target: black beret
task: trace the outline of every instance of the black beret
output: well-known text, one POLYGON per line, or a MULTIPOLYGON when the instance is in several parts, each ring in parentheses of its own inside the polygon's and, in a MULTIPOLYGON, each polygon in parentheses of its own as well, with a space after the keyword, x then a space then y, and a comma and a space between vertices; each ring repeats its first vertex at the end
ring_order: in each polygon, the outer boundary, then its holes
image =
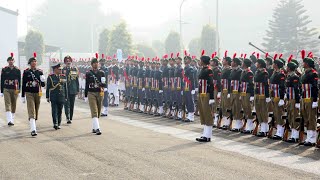
POLYGON ((28 60, 28 64, 31 64, 31 62, 36 61, 38 60, 34 57, 33 57, 28 60))
POLYGON ((296 69, 298 66, 296 63, 291 60, 291 62, 287 64, 287 67, 292 71, 296 70, 296 69))
POLYGON ((238 58, 234 58, 233 61, 234 62, 239 66, 241 65, 242 61, 238 58))
POLYGON ((303 62, 307 63, 310 67, 314 68, 314 60, 311 58, 307 58, 309 57, 305 58, 304 57, 303 62))
POLYGON ((98 62, 97 58, 92 58, 91 61, 91 65, 94 63, 98 63, 98 62))
POLYGON ((281 59, 277 59, 273 62, 280 68, 282 68, 284 65, 283 61, 279 60, 281 59))
POLYGON ((251 67, 252 61, 249 59, 244 59, 243 64, 245 64, 246 67, 251 67))
POLYGON ((224 57, 224 59, 229 63, 227 64, 231 64, 232 60, 230 57, 224 57))
POLYGON ((273 63, 273 59, 269 57, 267 57, 265 61, 269 63, 271 66, 273 63))
POLYGON ((264 68, 266 68, 266 64, 265 60, 261 59, 258 59, 257 62, 259 64, 264 68))
POLYGON ((7 58, 7 61, 14 60, 14 57, 11 57, 11 56, 7 58))
POLYGON ((208 65, 210 64, 210 57, 208 56, 203 56, 199 59, 205 64, 208 65))

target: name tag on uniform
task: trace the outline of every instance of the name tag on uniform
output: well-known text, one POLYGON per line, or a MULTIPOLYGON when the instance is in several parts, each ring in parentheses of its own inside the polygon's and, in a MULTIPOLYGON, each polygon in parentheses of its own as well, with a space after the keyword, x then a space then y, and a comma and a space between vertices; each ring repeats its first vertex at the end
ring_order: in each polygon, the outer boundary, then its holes
POLYGON ((78 74, 77 71, 71 71, 71 75, 77 75, 78 74))

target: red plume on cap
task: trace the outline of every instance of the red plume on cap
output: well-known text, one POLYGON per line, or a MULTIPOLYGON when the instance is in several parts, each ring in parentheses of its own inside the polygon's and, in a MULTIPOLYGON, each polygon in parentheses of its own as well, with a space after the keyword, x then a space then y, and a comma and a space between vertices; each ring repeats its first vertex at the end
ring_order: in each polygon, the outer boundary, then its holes
POLYGON ((267 51, 265 58, 268 58, 269 54, 267 51))
POLYGON ((171 52, 170 57, 173 58, 173 53, 172 54, 171 52))
POLYGON ((228 53, 228 51, 226 49, 224 56, 225 57, 227 57, 228 53))
POLYGON ((165 56, 164 54, 164 59, 167 59, 168 57, 167 53, 165 56))
POLYGON ((215 56, 215 53, 212 54, 212 60, 215 56))
POLYGON ((309 52, 307 57, 313 58, 311 57, 313 57, 313 53, 311 52, 309 52))
POLYGON ((36 52, 34 52, 33 55, 34 58, 38 57, 37 56, 36 52))
POLYGON ((179 51, 177 54, 177 57, 181 56, 180 55, 179 51))
POLYGON ((204 56, 205 52, 205 50, 202 50, 201 56, 204 56))
POLYGON ((290 63, 293 58, 293 54, 292 56, 291 54, 288 60, 288 63, 290 63))
POLYGON ((138 56, 136 56, 135 58, 137 61, 138 57, 138 56))
POLYGON ((102 59, 106 58, 105 57, 104 53, 103 55, 102 53, 102 59))
POLYGON ((252 55, 255 55, 256 52, 253 52, 252 55))
POLYGON ((233 58, 233 59, 236 58, 237 54, 238 53, 234 53, 233 58))
POLYGON ((282 58, 283 54, 280 54, 279 59, 282 58))
POLYGON ((261 58, 260 57, 260 54, 258 52, 257 54, 257 59, 261 58))
POLYGON ((116 54, 114 54, 113 58, 115 59, 116 58, 116 54))
POLYGON ((244 59, 246 59, 247 54, 244 54, 244 59))
POLYGON ((144 61, 145 59, 146 58, 142 57, 141 61, 144 61))
POLYGON ((99 56, 98 53, 95 53, 95 57, 98 59, 99 56))
POLYGON ((10 56, 13 57, 14 57, 14 55, 11 51, 10 56))
POLYGON ((243 54, 242 53, 240 57, 243 58, 243 54))
POLYGON ((187 56, 187 52, 188 51, 184 50, 184 55, 187 56))
POLYGON ((302 59, 304 59, 306 55, 306 51, 304 49, 303 51, 302 49, 301 54, 302 59))
POLYGON ((278 54, 275 54, 273 59, 276 60, 278 56, 278 54))

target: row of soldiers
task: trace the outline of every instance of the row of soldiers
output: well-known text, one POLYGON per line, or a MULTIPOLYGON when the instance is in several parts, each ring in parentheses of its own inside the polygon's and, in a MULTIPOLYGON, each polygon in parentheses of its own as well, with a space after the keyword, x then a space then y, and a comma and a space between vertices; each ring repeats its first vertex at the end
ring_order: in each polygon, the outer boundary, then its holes
POLYGON ((319 140, 317 133, 318 95, 318 77, 312 53, 307 56, 303 49, 301 59, 303 63, 304 74, 299 69, 299 61, 291 57, 286 61, 281 55, 272 57, 267 54, 265 58, 260 58, 259 54, 253 54, 247 59, 245 55, 237 58, 236 54, 230 58, 226 53, 222 60, 214 54, 210 57, 202 55, 200 61, 186 53, 184 59, 184 68, 182 64, 182 59, 179 54, 175 57, 164 56, 161 60, 159 58, 138 60, 137 58, 131 57, 126 61, 123 72, 126 88, 124 105, 126 110, 171 118, 185 122, 194 122, 194 115, 200 114, 200 120, 205 126, 203 136, 196 139, 202 142, 210 142, 212 127, 255 135, 259 137, 268 137, 275 140, 283 140, 290 143, 300 143, 306 146, 314 146, 319 140), (210 108, 209 112, 205 110, 206 106, 210 108), (306 130, 307 137, 303 138, 306 130))

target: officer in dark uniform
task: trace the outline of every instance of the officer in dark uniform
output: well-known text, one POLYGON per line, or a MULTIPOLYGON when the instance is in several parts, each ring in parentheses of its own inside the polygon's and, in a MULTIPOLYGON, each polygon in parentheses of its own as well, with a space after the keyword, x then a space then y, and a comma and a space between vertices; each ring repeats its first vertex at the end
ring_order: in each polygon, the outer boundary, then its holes
POLYGON ((219 57, 215 56, 217 57, 213 57, 212 62, 213 79, 214 87, 214 101, 213 105, 212 112, 214 116, 214 127, 217 127, 218 124, 219 114, 218 110, 220 106, 221 90, 222 89, 221 86, 221 69, 219 66, 219 57))
POLYGON ((34 57, 30 58, 28 62, 31 68, 27 68, 23 73, 22 84, 22 93, 21 95, 22 103, 25 103, 27 100, 27 106, 31 132, 31 136, 37 136, 36 125, 36 120, 38 120, 38 113, 40 105, 42 93, 42 87, 45 87, 45 83, 46 79, 41 69, 36 68, 37 64, 36 53, 34 53, 34 57))
POLYGON ((119 79, 120 81, 119 75, 119 71, 118 60, 114 57, 112 60, 112 64, 110 68, 110 79, 109 91, 114 97, 114 102, 111 102, 112 106, 119 106, 120 97, 119 90, 119 79))
MULTIPOLYGON (((108 88, 108 83, 106 83, 106 87, 104 89, 103 107, 101 114, 101 117, 108 116, 109 97, 108 88)), ((104 54, 102 54, 102 58, 99 60, 100 66, 100 71, 103 71, 105 74, 106 81, 108 78, 109 70, 107 66, 105 65, 106 61, 104 54)))
POLYGON ((175 98, 176 98, 174 94, 175 88, 174 80, 175 80, 174 76, 175 66, 175 60, 172 55, 170 59, 169 60, 169 89, 169 93, 168 97, 167 102, 169 105, 169 111, 167 115, 167 118, 171 118, 170 119, 174 118, 175 112, 175 107, 173 105, 174 101, 175 103, 175 98))
POLYGON ((198 108, 197 104, 198 96, 198 75, 200 71, 198 65, 198 63, 195 57, 193 55, 192 58, 191 67, 193 68, 195 83, 195 94, 193 96, 195 107, 195 111, 194 115, 199 116, 198 108))
POLYGON ((134 65, 131 71, 132 81, 132 85, 131 100, 132 98, 131 103, 131 105, 130 110, 133 111, 137 111, 138 106, 137 102, 138 103, 138 73, 139 69, 138 65, 138 61, 136 58, 134 61, 134 65))
POLYGON ((185 119, 182 120, 185 122, 194 122, 194 111, 195 113, 194 105, 194 101, 193 97, 195 93, 195 83, 194 72, 194 68, 190 65, 192 60, 190 56, 184 56, 185 64, 183 76, 183 95, 185 107, 184 109, 186 108, 188 112, 188 117, 185 119))
POLYGON ((208 56, 202 56, 201 58, 202 68, 199 75, 199 98, 198 102, 200 115, 201 126, 202 124, 204 127, 202 136, 200 138, 196 138, 196 141, 201 142, 209 142, 211 141, 212 133, 213 119, 211 114, 211 110, 209 106, 210 105, 214 103, 214 86, 212 76, 213 78, 213 73, 210 67, 209 68, 210 61, 210 57, 208 56))
POLYGON ((145 64, 145 81, 144 79, 145 83, 145 102, 144 113, 147 114, 148 112, 148 108, 150 107, 151 99, 151 72, 150 63, 150 59, 148 58, 145 64))
POLYGON ((92 133, 94 133, 97 135, 101 135, 100 125, 99 124, 99 120, 101 112, 101 108, 104 96, 104 90, 106 87, 106 80, 104 72, 98 69, 98 56, 96 53, 96 58, 92 58, 91 63, 92 69, 87 72, 86 75, 85 97, 85 102, 89 102, 92 120, 92 133))
POLYGON ((155 61, 155 65, 154 78, 153 77, 154 83, 154 94, 155 94, 154 98, 154 102, 155 110, 153 115, 156 116, 162 116, 163 114, 163 90, 162 73, 163 73, 160 68, 160 59, 159 59, 155 61))
POLYGON ((124 106, 124 110, 128 110, 128 104, 130 101, 130 94, 131 90, 130 75, 131 61, 130 57, 126 60, 123 74, 125 79, 125 93, 124 106))
POLYGON ((15 66, 14 65, 15 60, 14 59, 13 53, 11 53, 11 56, 7 58, 8 66, 4 67, 1 72, 1 91, 0 96, 3 97, 4 95, 6 115, 8 126, 13 126, 14 124, 14 120, 16 109, 16 105, 18 94, 20 93, 21 81, 21 73, 19 68, 15 66))
POLYGON ((183 87, 183 76, 182 78, 183 73, 183 69, 181 63, 182 59, 181 57, 177 57, 176 60, 176 65, 174 73, 175 90, 174 97, 175 95, 175 100, 174 105, 176 110, 175 115, 175 119, 178 120, 182 120, 182 107, 183 87))
POLYGON ((170 92, 169 85, 169 73, 168 60, 167 56, 163 58, 162 65, 160 70, 162 71, 162 75, 163 89, 163 103, 165 108, 163 115, 163 117, 167 117, 166 116, 170 108, 169 99, 170 92))
POLYGON ((67 97, 66 90, 66 76, 62 73, 62 69, 61 64, 57 64, 57 65, 52 66, 53 70, 53 74, 50 74, 47 79, 46 96, 47 102, 51 102, 51 107, 53 124, 53 128, 56 130, 61 128, 60 125, 61 125, 62 113, 63 106, 67 100, 66 97, 67 97))
POLYGON ((79 72, 77 68, 78 67, 71 67, 72 59, 70 56, 66 56, 64 59, 65 66, 63 69, 62 73, 65 74, 66 79, 67 77, 66 88, 66 92, 67 96, 66 97, 67 101, 65 101, 65 113, 67 121, 67 124, 71 124, 72 122, 74 111, 75 98, 76 96, 79 92, 79 72))
POLYGON ((139 63, 139 68, 137 73, 138 85, 138 98, 137 103, 138 105, 137 112, 142 113, 144 112, 145 104, 145 75, 146 71, 144 66, 145 62, 144 56, 139 63))
POLYGON ((147 108, 149 108, 148 113, 151 115, 153 115, 154 109, 155 105, 154 107, 155 92, 154 75, 156 70, 155 69, 156 64, 155 61, 157 59, 152 59, 152 62, 150 64, 151 69, 150 70, 150 92, 148 102, 149 107, 147 108))

